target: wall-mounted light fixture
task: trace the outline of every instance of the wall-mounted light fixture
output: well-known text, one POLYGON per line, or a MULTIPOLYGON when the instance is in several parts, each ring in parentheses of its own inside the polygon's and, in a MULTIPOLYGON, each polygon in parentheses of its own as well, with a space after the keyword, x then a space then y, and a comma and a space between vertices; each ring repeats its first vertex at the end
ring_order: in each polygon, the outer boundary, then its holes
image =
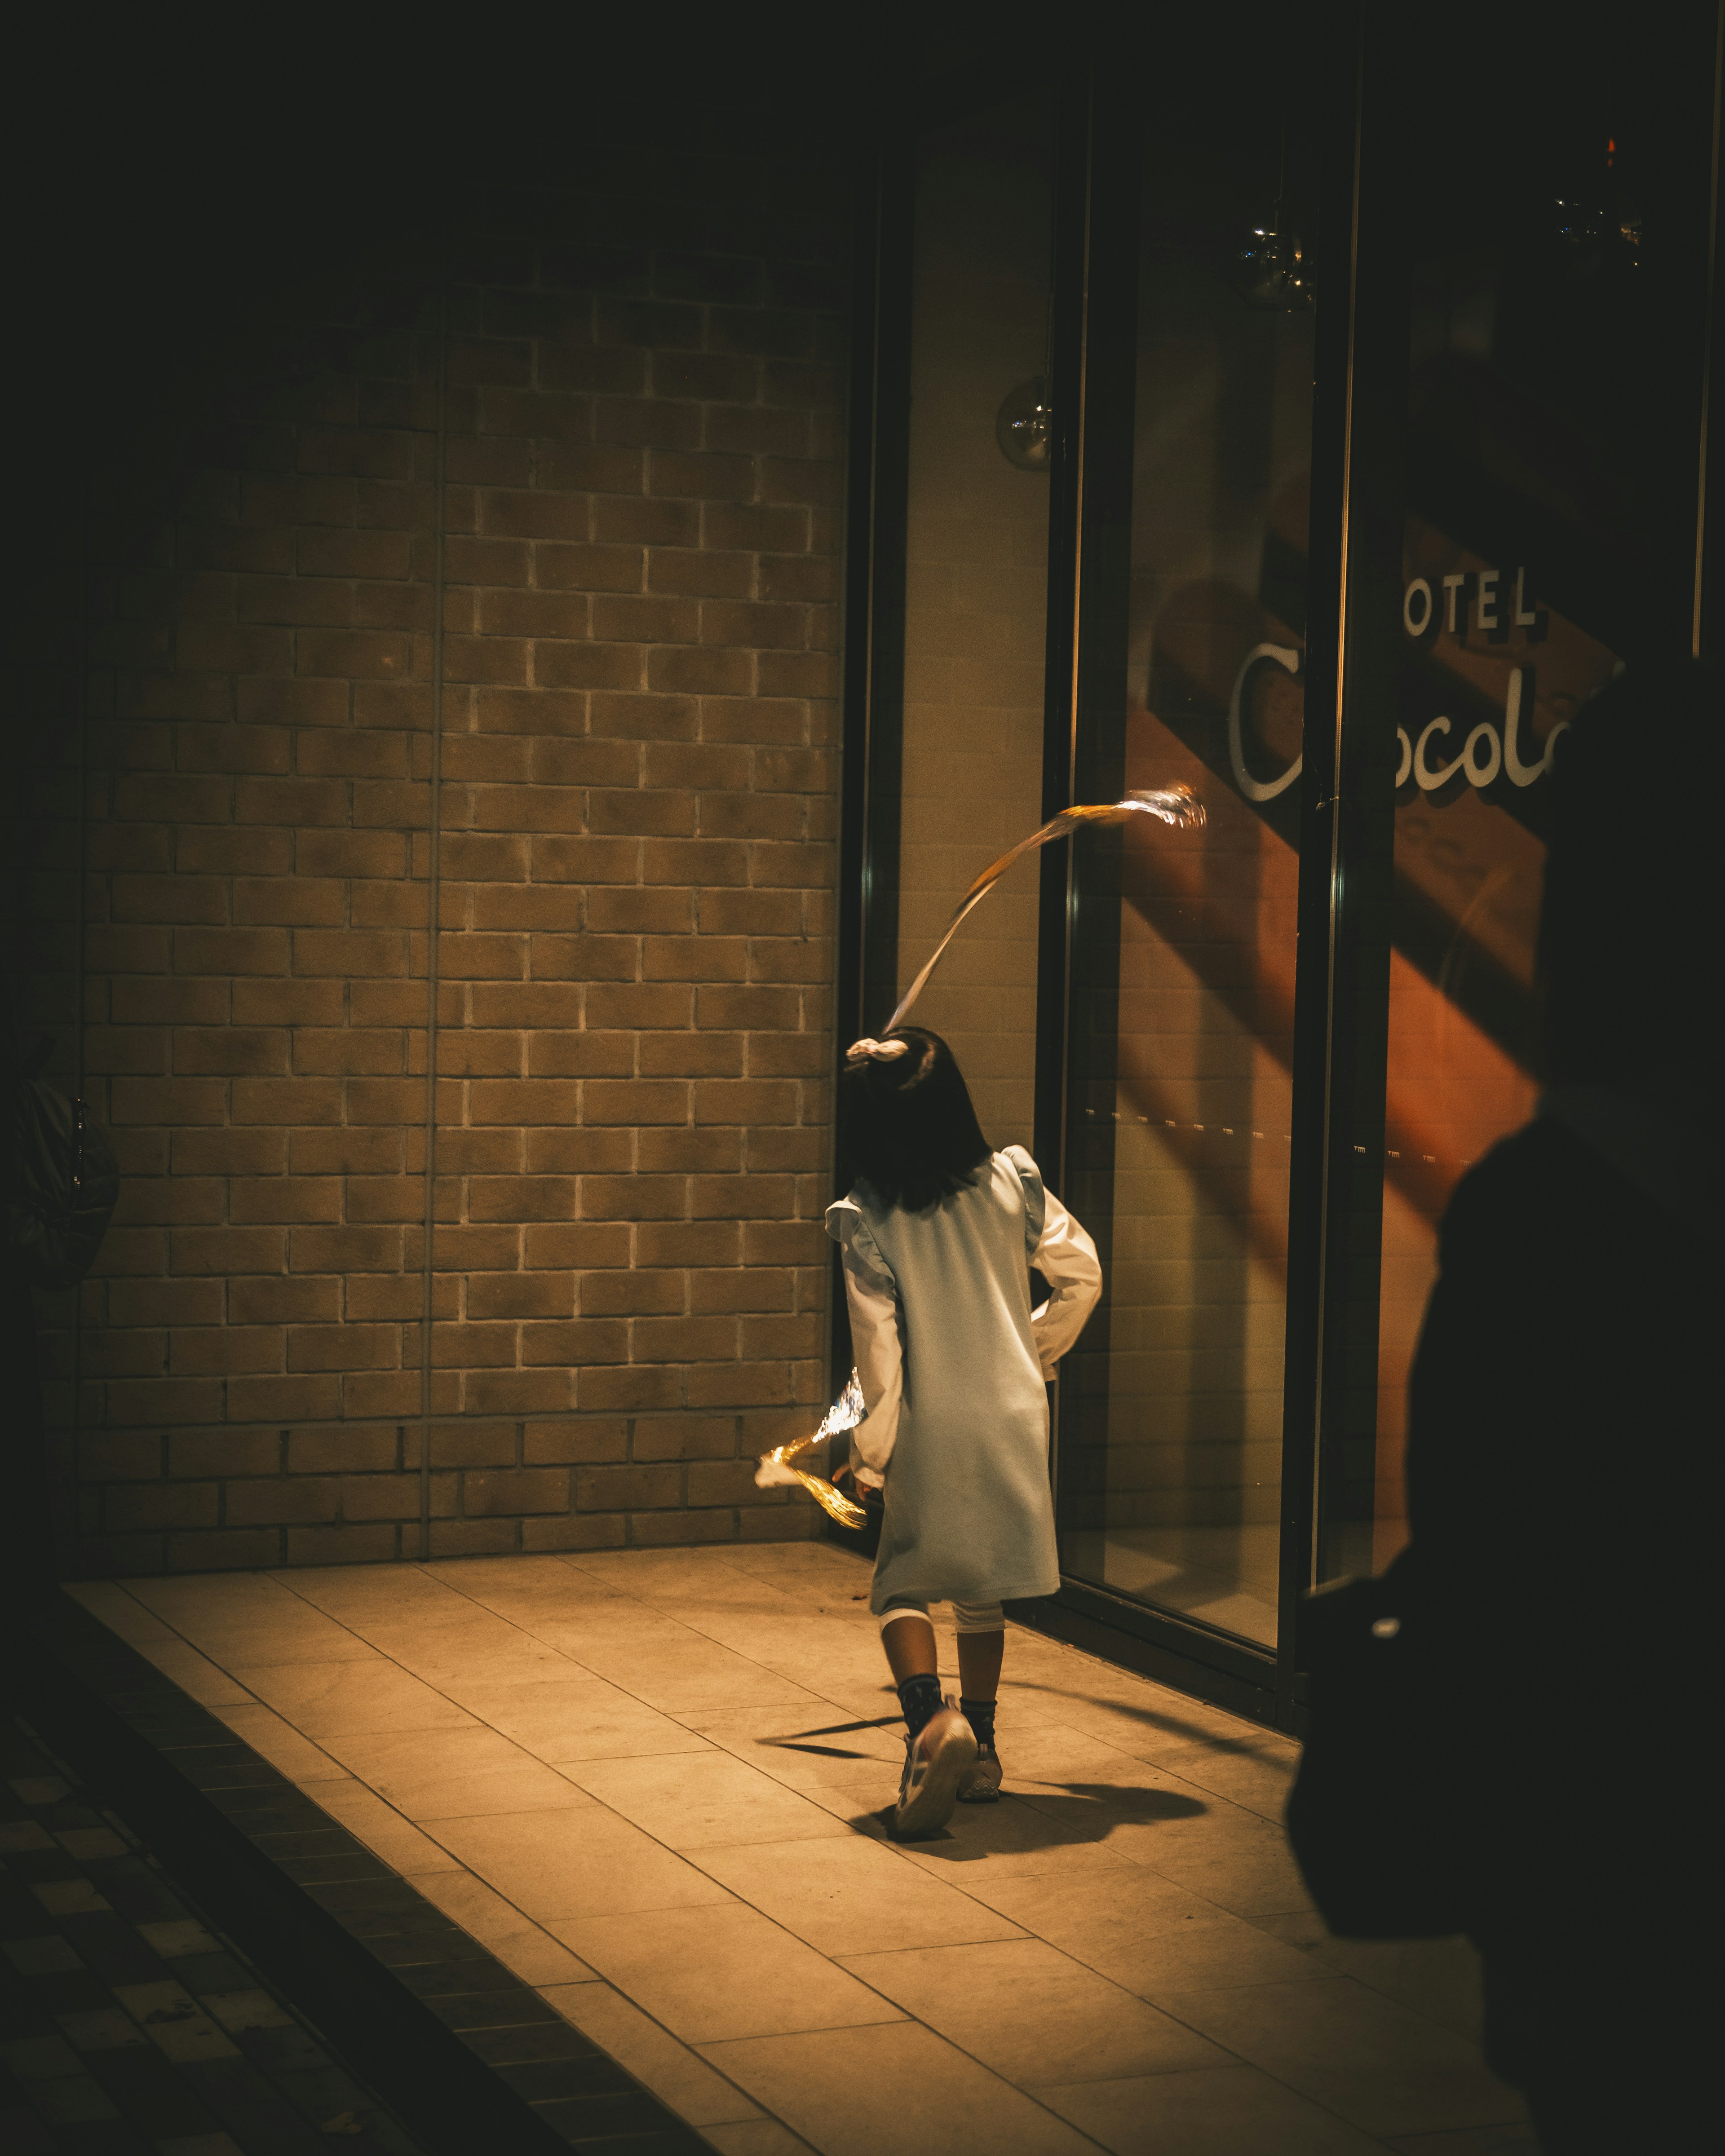
POLYGON ((1019 469, 1031 471, 1047 471, 1051 454, 1053 413, 1047 380, 1040 376, 1021 383, 1009 393, 999 408, 995 424, 996 442, 1009 461, 1019 469))

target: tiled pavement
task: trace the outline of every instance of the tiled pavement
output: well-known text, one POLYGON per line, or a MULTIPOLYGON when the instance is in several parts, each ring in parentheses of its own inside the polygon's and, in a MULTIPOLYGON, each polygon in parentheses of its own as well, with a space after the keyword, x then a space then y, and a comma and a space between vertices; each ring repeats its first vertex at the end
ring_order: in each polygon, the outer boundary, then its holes
POLYGON ((1014 1627, 1000 1720, 1009 1799, 957 1817, 943 1839, 898 1848, 881 1828, 903 1749, 857 1558, 823 1543, 141 1580, 73 1589, 86 1607, 208 1707, 728 2156, 774 2156, 809 2146, 833 2156, 1338 2156, 1389 2148, 1418 2156, 1532 2156, 1519 2101, 1479 2062, 1476 1968, 1461 1942, 1365 1947, 1329 1941, 1302 1892, 1278 1825, 1294 1748, 1271 1732, 1014 1627))
POLYGON ((0 2148, 11 2156, 321 2156, 333 2149, 417 2156, 416 2144, 224 1939, 211 1932, 116 1819, 96 1807, 16 1722, 0 1722, 0 2148))

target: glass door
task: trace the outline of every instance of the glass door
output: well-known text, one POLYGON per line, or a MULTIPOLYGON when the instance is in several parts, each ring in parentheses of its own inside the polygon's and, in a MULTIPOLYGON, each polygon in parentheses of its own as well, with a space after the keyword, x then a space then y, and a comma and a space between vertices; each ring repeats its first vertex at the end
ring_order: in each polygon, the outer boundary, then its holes
POLYGON ((1305 608, 1315 325, 1298 211, 1306 146, 1285 113, 1272 51, 1244 65, 1194 72, 1138 117, 1136 290, 1124 710, 1083 715, 1097 738, 1093 785, 1124 790, 1187 783, 1206 805, 1205 829, 1181 834, 1148 822, 1074 848, 1075 954, 1068 1178, 1073 1206, 1106 1240, 1107 1306, 1072 1359, 1061 1392, 1059 1506, 1062 1569, 1076 1579, 1265 1650, 1276 1640, 1305 608))
MULTIPOLYGON (((1504 52, 1505 68, 1484 74, 1462 60, 1468 36, 1430 57, 1409 121, 1411 186, 1402 231, 1411 281, 1400 666, 1384 751, 1395 766, 1375 1435, 1345 1433, 1325 1459, 1319 1576, 1381 1570, 1405 1540, 1402 1467, 1408 1376, 1435 1271, 1439 1221, 1459 1177, 1536 1111, 1540 1081, 1535 966, 1547 803, 1564 729, 1591 694, 1636 654, 1684 652, 1697 633, 1696 537, 1709 234, 1707 213, 1718 17, 1716 7, 1676 0, 1652 43, 1624 8, 1597 10, 1596 35, 1504 52), (1460 126, 1471 149, 1461 166, 1440 154, 1460 126)), ((1656 814, 1660 747, 1650 740, 1644 773, 1625 782, 1651 789, 1641 814, 1656 814)))
POLYGON ((840 1001, 854 1033, 877 1030, 979 868, 1059 808, 1183 782, 1205 803, 1205 828, 1093 829, 1019 867, 963 928, 916 1014, 952 1040, 993 1142, 1024 1139, 1102 1250, 1106 1297, 1055 1388, 1052 1460, 1063 1588, 1027 1620, 1296 1727, 1294 1608, 1312 1580, 1382 1568, 1402 1543, 1403 1399, 1448 1195, 1466 1168, 1537 1106, 1535 950, 1546 801, 1565 725, 1620 662, 1699 636, 1697 509, 1719 16, 1716 0, 1673 0, 1656 41, 1629 5, 1589 0, 1585 33, 1464 0, 1462 15, 1409 67, 1404 28, 1380 10, 1210 12, 1171 30, 1146 17, 1096 64, 1060 51, 1032 92, 1004 69, 937 85, 880 155, 879 277, 860 352, 849 614, 840 1001))

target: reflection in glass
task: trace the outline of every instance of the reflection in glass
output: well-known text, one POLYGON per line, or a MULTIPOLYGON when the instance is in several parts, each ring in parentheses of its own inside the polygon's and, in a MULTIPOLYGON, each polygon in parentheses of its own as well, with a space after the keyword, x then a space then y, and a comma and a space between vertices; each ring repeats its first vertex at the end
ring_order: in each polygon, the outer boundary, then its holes
POLYGON ((1072 1197, 1082 1216, 1111 1217, 1108 1313, 1103 1344, 1081 1348, 1062 1400, 1060 1488, 1063 1570, 1265 1645, 1276 1642, 1297 859, 1296 850, 1313 338, 1311 313, 1256 307, 1238 288, 1236 197, 1256 157, 1275 162, 1278 134, 1209 113, 1178 143, 1159 131, 1145 191, 1138 338, 1124 787, 1190 783, 1206 803, 1208 826, 1173 843, 1153 829, 1077 848, 1089 921, 1112 926, 1107 979, 1100 932, 1082 957, 1072 1197))
MULTIPOLYGON (((1535 1111, 1538 1092, 1534 966, 1547 800, 1565 725, 1625 657, 1688 645, 1702 352, 1714 11, 1675 0, 1657 42, 1625 35, 1540 43, 1512 28, 1500 70, 1483 74, 1457 49, 1433 54, 1414 126, 1406 234, 1413 274, 1402 660, 1399 676, 1376 1435, 1325 1463, 1322 1574, 1381 1568, 1405 1540, 1402 1471, 1407 1377, 1435 1265, 1438 1224, 1460 1175, 1535 1111), (1471 147, 1465 162, 1439 154, 1461 126, 1471 147)), ((1645 778, 1656 805, 1659 745, 1650 742, 1645 778)))

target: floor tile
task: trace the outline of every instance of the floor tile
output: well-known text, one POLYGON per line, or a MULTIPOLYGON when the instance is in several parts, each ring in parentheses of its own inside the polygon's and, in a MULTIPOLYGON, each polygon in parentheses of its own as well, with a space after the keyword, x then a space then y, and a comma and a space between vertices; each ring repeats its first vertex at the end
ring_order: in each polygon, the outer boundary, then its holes
POLYGON ((567 1810, 588 1801, 570 1781, 495 1732, 470 1718, 465 1727, 454 1729, 333 1735, 326 1741, 332 1756, 408 1818, 422 1823, 439 1819, 539 1810, 567 1810))
POLYGON ((882 1788, 884 1798, 895 1791, 903 1758, 903 1725, 893 1701, 893 1713, 855 1717, 819 1700, 811 1717, 805 1702, 759 1707, 721 1713, 693 1713, 675 1717, 680 1724, 699 1732, 706 1740, 792 1786, 805 1789, 863 1770, 874 1778, 869 1786, 882 1788))
POLYGON ((1244 1746, 1237 1749, 1213 1744, 1184 1746, 1157 1754, 1156 1765, 1199 1789, 1219 1794, 1271 1822, 1279 1832, 1297 1763, 1297 1753, 1280 1745, 1244 1746))
POLYGON ((778 2121, 762 2116, 751 2121, 715 2124, 703 2128, 704 2138, 723 2156, 804 2156, 810 2145, 778 2121))
POLYGON ((275 1612, 256 1616, 249 1608, 233 1614, 219 1609, 204 1614, 181 1616, 177 1621, 189 1641, 226 1670, 246 1664, 366 1661, 374 1658, 372 1646, 352 1630, 301 1604, 287 1618, 275 1612))
POLYGON ((1152 1873, 1127 1866, 1106 1873, 977 1880, 969 1891, 1011 1920, 1139 1996, 1165 2006, 1168 1995, 1204 1986, 1285 1984, 1324 1979, 1322 1965, 1249 1922, 1152 1873))
POLYGON ((371 1661, 239 1666, 234 1674, 248 1689, 304 1733, 317 1741, 346 1732, 427 1730, 470 1724, 472 1717, 430 1687, 380 1657, 371 1661))
POLYGON ((1514 2123, 1391 2138, 1386 2145, 1399 2156, 1542 2156, 1542 2146, 1531 2125, 1524 2123, 1514 2123))
POLYGON ((1171 1995, 1163 2001, 1168 2012, 1368 2133, 1385 2136, 1512 2122, 1522 2114, 1519 2099, 1486 2069, 1475 2045, 1348 1979, 1325 1977, 1316 1981, 1245 1985, 1171 1995))
POLYGON ((54 2017, 65 2040, 80 2053, 131 2047, 145 2044, 148 2041, 132 2018, 116 2007, 59 2013, 54 2017))
POLYGON ((934 1873, 969 1887, 983 1879, 1112 1872, 1130 1861, 1122 1852, 1122 1831, 1132 1815, 1121 1809, 1103 1804, 1089 1794, 1032 1787, 986 1807, 960 1807, 942 1834, 906 1846, 906 1856, 934 1873))
POLYGON ((838 1845, 824 1840, 701 1848, 693 1860, 737 1896, 826 1955, 857 1954, 1021 1937, 1019 1928, 1009 1919, 908 1863, 901 1851, 855 1836, 838 1845))
POLYGON ((1384 2145, 1252 2066, 1233 2064, 1194 2071, 1062 2086, 1044 2084, 1034 2091, 1039 2098, 1117 2156, 1380 2156, 1384 2145))
POLYGON ((113 1986, 113 1995, 171 2061, 182 2064, 234 2056, 237 2048, 179 1983, 165 1981, 113 1986))
POLYGON ((266 1574, 158 1578, 136 1584, 137 1599, 187 1639, 228 1669, 239 1661, 327 1661, 364 1658, 367 1650, 347 1628, 266 1574))
POLYGON ((553 1622, 603 1630, 608 1624, 629 1618, 651 1630, 656 1621, 672 1625, 675 1620, 661 1616, 651 1606, 629 1595, 615 1594, 595 1582, 582 1580, 561 1568, 534 1581, 510 1582, 470 1572, 459 1584, 450 1584, 451 1598, 469 1610, 531 1632, 553 1622))
POLYGON ((1312 1904, 1280 1826, 1212 1796, 1203 1815, 1143 1820, 1124 1817, 1109 1840, 1118 1854, 1244 1917, 1308 1911, 1312 1904))
MULTIPOLYGON (((419 1567, 424 1576, 476 1599, 503 1593, 522 1594, 563 1593, 609 1595, 616 1591, 588 1577, 583 1567, 571 1563, 564 1554, 546 1553, 510 1556, 458 1558, 433 1560, 419 1567)), ((657 1553, 642 1552, 650 1560, 657 1553)))
POLYGON ((706 1709, 719 1712, 759 1704, 788 1703, 819 1705, 817 1697, 743 1656, 685 1632, 685 1639, 665 1641, 633 1639, 622 1629, 604 1639, 577 1645, 566 1640, 560 1627, 554 1640, 588 1667, 664 1713, 706 1709))
POLYGON ((518 1628, 510 1628, 506 1645, 466 1637, 444 1628, 370 1626, 367 1640, 405 1669, 440 1689, 483 1686, 598 1680, 557 1650, 518 1628))
POLYGON ((559 1656, 557 1677, 527 1681, 502 1681, 464 1674, 440 1680, 446 1695, 542 1761, 550 1763, 707 1750, 706 1739, 619 1688, 559 1656))
POLYGON ((125 1587, 115 1581, 66 1582, 62 1589, 121 1638, 141 1650, 146 1640, 164 1640, 175 1636, 172 1629, 142 1604, 125 1587))
POLYGON ((768 2110, 825 2156, 1095 2156, 1094 2144, 1039 2103, 925 2028, 910 2021, 849 2030, 841 2041, 814 2034, 716 2043, 704 2053, 768 2110))
POLYGON ((1091 1732, 1076 1729, 1044 1714, 1040 1699, 1032 1715, 1014 1715, 1013 1701, 1009 1694, 997 1710, 997 1728, 1003 1763, 1010 1785, 1094 1782, 1133 1787, 1147 1781, 1142 1760, 1091 1732))
POLYGON ((416 1622, 382 1620, 367 1614, 354 1620, 353 1635, 362 1640, 369 1648, 418 1675, 429 1668, 459 1668, 478 1663, 505 1663, 518 1654, 525 1660, 535 1648, 542 1658, 552 1655, 516 1626, 482 1611, 465 1609, 416 1622))
POLYGON ((254 1697, 254 1688, 249 1686, 185 1640, 175 1637, 138 1643, 137 1652, 199 1704, 213 1708, 245 1702, 254 1697))
POLYGON ((873 1571, 872 1561, 816 1536, 803 1539, 732 1546, 726 1550, 726 1561, 736 1568, 777 1583, 792 1583, 800 1590, 823 1591, 835 1596, 855 1596, 865 1609, 873 1571))
POLYGON ((563 1559, 562 1568, 612 1593, 622 1593, 644 1601, 679 1604, 703 1599, 715 1604, 760 1601, 781 1592, 735 1562, 732 1551, 724 1550, 595 1552, 563 1559))
POLYGON ((410 1609, 428 1614, 451 1607, 451 1590, 431 1574, 426 1567, 414 1563, 381 1563, 369 1565, 290 1568, 265 1575, 285 1591, 342 1620, 348 1613, 380 1611, 386 1615, 410 1609))
MULTIPOLYGON (((1476 1965, 1461 1942, 1359 1943, 1330 1939, 1307 1898, 1279 1823, 1296 1748, 1288 1740, 1034 1633, 1012 1629, 999 1716, 1009 1795, 999 1806, 961 1809, 941 1836, 899 1847, 882 1828, 902 1759, 902 1726, 866 1604, 871 1568, 852 1553, 814 1540, 708 1549, 577 1553, 90 1584, 85 1605, 208 1697, 220 1717, 699 2128, 722 2156, 921 2156, 921 2151, 1058 2156, 1096 2146, 1133 2156, 1351 2156, 1387 2143, 1409 2156, 1532 2156, 1517 2102, 1480 2064, 1476 1965)), ((936 1609, 942 1668, 957 1677, 949 1611, 936 1609)))
POLYGON ((1147 1759, 1197 1743, 1248 1744, 1256 1742, 1257 1730, 1224 1710, 1157 1686, 1050 1641, 1034 1675, 1021 1664, 1008 1676, 1021 1681, 1027 1697, 1040 1694, 1050 1711, 1065 1725, 1096 1734, 1111 1744, 1147 1759))
MULTIPOLYGON (((578 1810, 522 1812, 480 1818, 442 1820, 429 1823, 438 1840, 468 1867, 533 1919, 546 1924, 727 1902, 732 1898, 717 1882, 588 1798, 578 1810)), ((578 1943, 565 1939, 585 1959, 578 1943)))
POLYGON ((845 2028, 901 2018, 899 2009, 753 1910, 728 1899, 719 1907, 665 1908, 649 1913, 557 1925, 557 1935, 635 2004, 685 2043, 700 2045, 746 2036, 845 2028))
POLYGON ((571 1951, 487 1884, 464 1867, 445 1867, 431 1871, 405 1875, 418 1892, 530 1985, 571 1984, 598 1980, 595 1974, 571 1951))
POLYGON ((242 1701, 216 1704, 211 1711, 243 1740, 285 1776, 304 1788, 323 1779, 346 1778, 347 1769, 267 1706, 249 1697, 242 1701))
POLYGON ((758 2107, 716 2070, 609 1984, 599 1981, 541 1986, 542 1995, 562 2015, 691 2124, 706 2129, 716 2124, 762 2119, 758 2107))
POLYGON ((1479 2038, 1483 2011, 1480 1958, 1476 1949, 1464 1938, 1399 1941, 1343 1940, 1333 1937, 1315 1912, 1255 1918, 1259 1928, 1307 1953, 1333 1974, 1348 1976, 1472 2041, 1479 2038))
POLYGON ((456 1861, 367 1786, 350 1778, 339 1781, 325 1781, 316 1786, 316 1801, 324 1809, 383 1862, 405 1875, 454 1866, 456 1861))
POLYGON ((770 1667, 793 1665, 810 1676, 845 1666, 852 1676, 884 1675, 886 1665, 873 1627, 865 1630, 852 1622, 801 1609, 794 1615, 786 1598, 739 1580, 742 1591, 734 1601, 708 1604, 689 1597, 670 1604, 679 1620, 703 1637, 770 1667))
POLYGON ((1148 2005, 1038 1939, 841 1956, 841 1964, 911 2015, 1006 2079, 1022 2086, 1055 2077, 1072 2082, 1154 2074, 1228 2063, 1228 2055, 1148 2005))
POLYGON ((691 1850, 707 1845, 850 1837, 845 1823, 752 1767, 718 1749, 637 1758, 567 1762, 564 1771, 576 1784, 671 1849, 691 1850))

